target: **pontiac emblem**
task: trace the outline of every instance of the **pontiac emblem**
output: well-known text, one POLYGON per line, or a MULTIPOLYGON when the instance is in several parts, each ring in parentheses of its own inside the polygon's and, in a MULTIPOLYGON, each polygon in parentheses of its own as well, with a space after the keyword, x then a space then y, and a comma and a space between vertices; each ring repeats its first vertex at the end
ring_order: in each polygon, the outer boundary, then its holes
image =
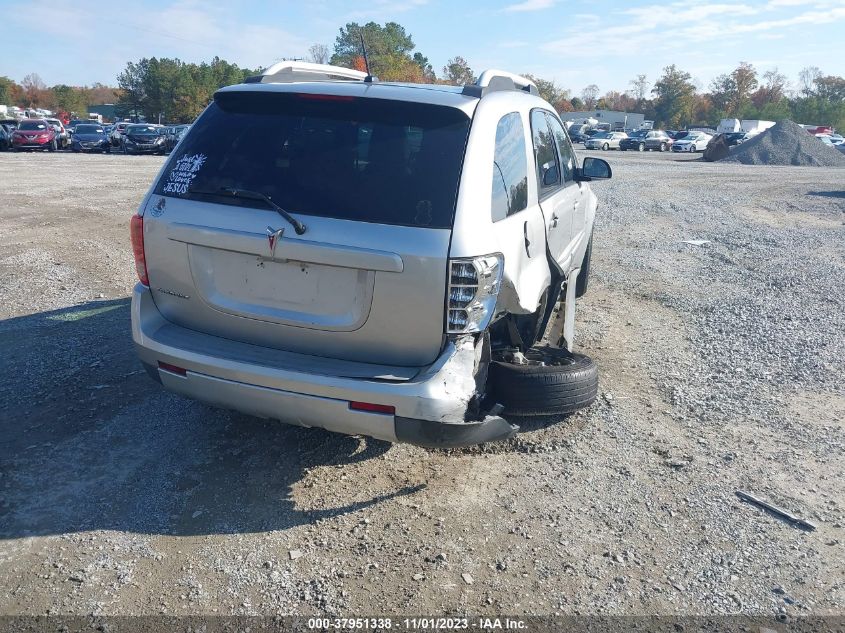
POLYGON ((268 225, 267 230, 271 257, 275 257, 275 249, 278 242, 283 236, 284 232, 284 228, 276 229, 269 226, 268 225))

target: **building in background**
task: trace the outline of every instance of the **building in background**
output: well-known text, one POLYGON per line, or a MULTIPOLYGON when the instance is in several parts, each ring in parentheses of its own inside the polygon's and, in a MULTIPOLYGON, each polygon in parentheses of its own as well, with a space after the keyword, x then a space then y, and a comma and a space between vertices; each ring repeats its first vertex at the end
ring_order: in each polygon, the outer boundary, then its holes
POLYGON ((116 109, 116 104, 97 104, 95 105, 88 105, 87 109, 89 113, 95 113, 101 115, 102 119, 110 122, 115 121, 116 109))
POLYGON ((590 119, 598 121, 597 127, 602 127, 609 126, 608 130, 621 130, 638 129, 643 126, 644 118, 644 114, 638 113, 630 113, 607 110, 593 110, 589 111, 569 112, 560 113, 565 122, 583 123, 590 119))

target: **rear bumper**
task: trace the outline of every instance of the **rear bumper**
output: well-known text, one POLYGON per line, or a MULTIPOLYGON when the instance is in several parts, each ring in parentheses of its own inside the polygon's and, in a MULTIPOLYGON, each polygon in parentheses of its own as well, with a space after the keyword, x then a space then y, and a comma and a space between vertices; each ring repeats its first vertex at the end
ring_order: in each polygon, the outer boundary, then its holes
POLYGON ((260 348, 181 328, 163 319, 154 303, 150 289, 138 284, 132 294, 132 333, 137 353, 149 372, 168 390, 217 406, 305 427, 317 427, 340 433, 365 435, 392 442, 400 441, 430 447, 457 447, 504 439, 514 434, 519 428, 496 416, 487 416, 477 421, 465 421, 466 414, 476 390, 474 374, 481 354, 471 338, 448 344, 433 364, 408 373, 408 368, 396 368, 396 379, 386 379, 389 367, 330 360, 260 348), (351 409, 350 402, 364 402, 395 407, 395 415, 351 409), (185 368, 185 375, 159 368, 160 362, 185 368))

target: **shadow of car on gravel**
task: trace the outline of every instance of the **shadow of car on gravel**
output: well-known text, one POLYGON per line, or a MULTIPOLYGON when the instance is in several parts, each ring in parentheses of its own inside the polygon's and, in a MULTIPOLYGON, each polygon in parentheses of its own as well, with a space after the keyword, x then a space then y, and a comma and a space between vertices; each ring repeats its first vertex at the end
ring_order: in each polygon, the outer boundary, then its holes
POLYGON ((298 507, 293 494, 314 467, 348 467, 383 455, 391 444, 291 426, 216 409, 167 393, 146 375, 135 355, 129 331, 129 299, 99 301, 0 321, 0 348, 4 350, 0 379, 0 536, 5 539, 93 530, 112 530, 151 534, 196 535, 258 532, 283 529, 357 511, 420 490, 422 486, 357 481, 353 473, 338 505, 337 498, 303 495, 307 507, 298 507))
POLYGON ((845 190, 840 191, 808 191, 807 195, 823 197, 834 198, 845 198, 845 190))

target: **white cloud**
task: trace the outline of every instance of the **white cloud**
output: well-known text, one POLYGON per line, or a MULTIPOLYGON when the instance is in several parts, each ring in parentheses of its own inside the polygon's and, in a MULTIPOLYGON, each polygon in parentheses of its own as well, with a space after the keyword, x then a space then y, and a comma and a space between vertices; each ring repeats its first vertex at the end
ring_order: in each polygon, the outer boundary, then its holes
MULTIPOLYGON (((602 54, 613 56, 630 56, 642 51, 672 51, 693 45, 719 41, 724 45, 726 40, 752 34, 770 39, 780 38, 786 30, 801 25, 818 24, 820 18, 829 23, 845 19, 845 6, 826 9, 822 14, 816 9, 777 19, 765 19, 774 13, 768 6, 754 6, 747 4, 710 4, 692 0, 686 0, 665 5, 649 5, 620 11, 617 16, 628 16, 627 20, 608 20, 613 25, 602 29, 602 54)), ((578 32, 573 30, 540 46, 547 52, 587 57, 594 56, 596 51, 587 47, 581 51, 571 45, 578 32)), ((770 2, 792 2, 796 0, 770 0, 770 2)))
POLYGON ((542 10, 550 8, 554 6, 557 0, 525 0, 522 2, 509 5, 500 10, 504 12, 510 13, 514 12, 528 12, 542 10))
POLYGON ((796 6, 812 6, 815 4, 815 0, 770 0, 767 5, 768 8, 793 7, 796 6))
POLYGON ((362 8, 356 10, 351 12, 338 21, 342 22, 364 20, 388 20, 393 19, 395 15, 408 12, 428 4, 428 0, 371 0, 367 3, 362 3, 362 8))

